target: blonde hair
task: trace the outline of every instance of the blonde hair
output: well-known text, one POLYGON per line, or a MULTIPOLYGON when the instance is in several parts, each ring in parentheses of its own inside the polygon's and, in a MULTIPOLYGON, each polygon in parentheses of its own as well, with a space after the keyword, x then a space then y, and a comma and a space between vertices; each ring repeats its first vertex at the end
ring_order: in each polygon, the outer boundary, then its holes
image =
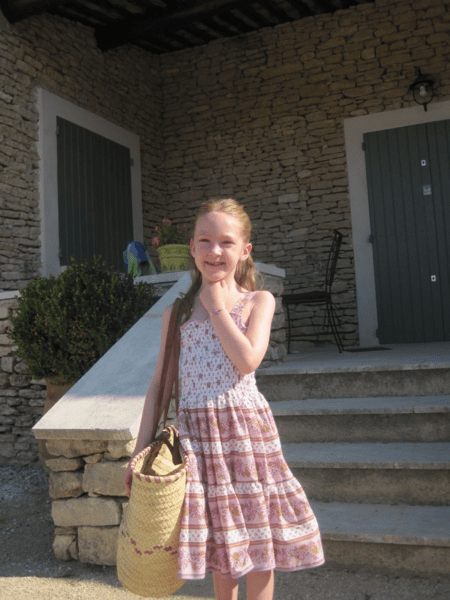
MULTIPOLYGON (((202 204, 196 216, 195 220, 194 231, 201 217, 211 212, 222 212, 231 215, 240 221, 242 228, 242 234, 245 243, 249 243, 251 235, 251 221, 243 206, 233 199, 212 199, 202 204)), ((180 307, 179 322, 183 323, 190 318, 193 308, 194 300, 202 285, 202 276, 194 261, 193 267, 191 271, 192 283, 186 294, 182 296, 180 307)), ((256 274, 254 262, 250 254, 247 259, 238 263, 235 273, 235 279, 238 285, 249 291, 256 291, 256 274)))

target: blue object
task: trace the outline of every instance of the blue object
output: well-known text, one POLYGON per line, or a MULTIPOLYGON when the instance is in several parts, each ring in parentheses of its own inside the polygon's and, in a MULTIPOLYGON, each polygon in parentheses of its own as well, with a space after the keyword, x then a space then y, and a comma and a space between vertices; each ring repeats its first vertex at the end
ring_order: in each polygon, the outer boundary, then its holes
POLYGON ((135 277, 145 275, 154 274, 158 273, 152 262, 147 249, 141 242, 133 241, 128 244, 126 249, 123 253, 123 259, 127 269, 128 274, 130 274, 135 277))

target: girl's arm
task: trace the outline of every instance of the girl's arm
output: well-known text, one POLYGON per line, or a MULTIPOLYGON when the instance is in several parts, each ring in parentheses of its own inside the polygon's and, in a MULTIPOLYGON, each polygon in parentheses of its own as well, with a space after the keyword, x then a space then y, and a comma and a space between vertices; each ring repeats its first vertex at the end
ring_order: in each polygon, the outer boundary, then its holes
MULTIPOLYGON (((147 391, 138 435, 135 448, 131 457, 132 458, 145 449, 152 440, 150 438, 154 423, 157 398, 160 385, 168 328, 171 314, 172 307, 169 307, 164 311, 162 319, 161 338, 159 354, 154 373, 147 391)), ((128 470, 124 482, 129 496, 131 487, 131 474, 128 470)), ((174 369, 179 367, 171 361, 168 368, 168 377, 173 377, 174 369)))
POLYGON ((265 355, 269 342, 272 321, 275 308, 275 299, 269 291, 258 291, 249 302, 250 310, 247 333, 243 334, 237 326, 229 312, 224 310, 210 316, 214 328, 225 352, 234 365, 244 374, 251 373, 257 369, 265 355))

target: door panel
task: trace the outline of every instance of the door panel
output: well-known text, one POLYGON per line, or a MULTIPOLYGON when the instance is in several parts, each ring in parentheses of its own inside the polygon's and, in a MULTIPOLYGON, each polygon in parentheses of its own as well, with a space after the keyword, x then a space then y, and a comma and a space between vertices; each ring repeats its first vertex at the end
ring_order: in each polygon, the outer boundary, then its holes
POLYGON ((449 156, 450 122, 445 121, 364 134, 370 217, 373 242, 379 337, 381 343, 400 343, 450 340, 450 304, 448 300, 450 292, 450 246, 448 233, 450 222, 450 167, 449 156))

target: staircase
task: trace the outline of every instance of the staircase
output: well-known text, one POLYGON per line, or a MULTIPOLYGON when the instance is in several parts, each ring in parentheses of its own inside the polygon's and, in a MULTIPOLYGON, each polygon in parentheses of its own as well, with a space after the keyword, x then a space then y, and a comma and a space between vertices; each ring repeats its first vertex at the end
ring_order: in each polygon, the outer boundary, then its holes
POLYGON ((366 567, 413 572, 421 575, 440 574, 450 575, 450 393, 450 344, 445 344, 436 351, 425 345, 417 345, 417 352, 410 353, 416 346, 392 348, 392 352, 337 355, 336 349, 288 356, 290 362, 257 371, 258 387, 269 401, 278 427, 285 457, 292 471, 302 484, 318 519, 324 544, 327 564, 345 567, 366 567))

